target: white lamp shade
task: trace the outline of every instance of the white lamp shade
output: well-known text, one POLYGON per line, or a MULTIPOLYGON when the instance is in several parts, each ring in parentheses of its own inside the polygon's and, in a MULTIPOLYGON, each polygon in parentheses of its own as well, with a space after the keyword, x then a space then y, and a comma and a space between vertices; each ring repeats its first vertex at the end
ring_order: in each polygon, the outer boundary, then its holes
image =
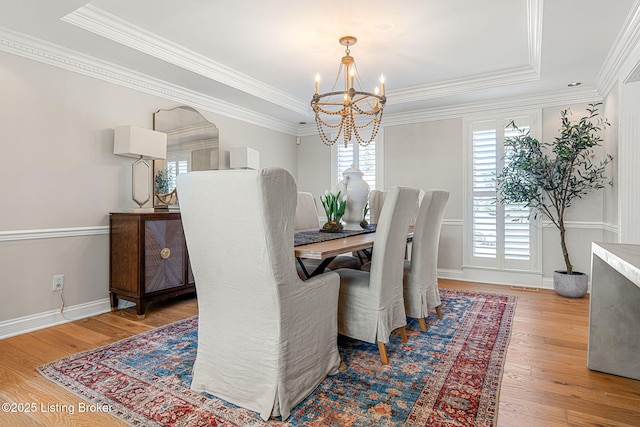
POLYGON ((131 157, 142 157, 152 159, 165 159, 167 148, 167 134, 143 128, 128 125, 114 128, 114 154, 131 157))
POLYGON ((260 161, 259 152, 255 150, 248 147, 239 147, 235 148, 230 148, 230 169, 260 169, 260 161))

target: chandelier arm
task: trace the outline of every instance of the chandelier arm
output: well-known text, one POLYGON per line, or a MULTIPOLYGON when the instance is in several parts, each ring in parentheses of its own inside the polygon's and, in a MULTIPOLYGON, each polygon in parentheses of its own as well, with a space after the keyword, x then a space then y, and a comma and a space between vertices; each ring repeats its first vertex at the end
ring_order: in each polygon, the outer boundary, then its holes
POLYGON ((363 95, 363 98, 371 97, 376 98, 382 103, 386 103, 386 96, 382 95, 378 95, 374 93, 360 91, 356 91, 355 94, 358 95, 363 95))
MULTIPOLYGON (((345 94, 349 94, 349 91, 332 91, 334 92, 329 92, 321 94, 314 94, 312 101, 312 103, 321 103, 320 99, 338 95, 344 97, 345 94)), ((353 91, 357 95, 362 95, 362 98, 355 99, 357 100, 352 99, 352 102, 356 102, 368 97, 377 98, 382 104, 386 103, 386 96, 380 95, 373 93, 361 91, 353 91)), ((329 101, 322 101, 323 104, 329 101)))

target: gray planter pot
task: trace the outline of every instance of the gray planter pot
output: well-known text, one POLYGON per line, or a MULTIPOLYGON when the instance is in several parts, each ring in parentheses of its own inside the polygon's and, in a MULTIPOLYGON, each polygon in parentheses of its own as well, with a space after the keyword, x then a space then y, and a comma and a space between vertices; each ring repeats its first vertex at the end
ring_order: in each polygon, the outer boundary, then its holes
POLYGON ((554 271, 553 276, 553 282, 555 291, 562 296, 572 298, 581 298, 587 293, 588 283, 586 274, 574 271, 571 275, 566 274, 566 271, 554 271))

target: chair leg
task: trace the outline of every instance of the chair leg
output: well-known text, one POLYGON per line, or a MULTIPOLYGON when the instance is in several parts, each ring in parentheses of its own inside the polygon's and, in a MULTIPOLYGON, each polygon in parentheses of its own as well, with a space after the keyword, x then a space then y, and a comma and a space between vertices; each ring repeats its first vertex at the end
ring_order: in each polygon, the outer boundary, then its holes
POLYGON ((436 313, 438 318, 441 319, 442 319, 443 315, 442 314, 441 306, 437 306, 436 308, 435 306, 436 313))
POLYGON ((382 364, 384 365, 388 364, 388 357, 385 343, 381 342, 378 341, 378 346, 381 358, 382 364))
POLYGON ((404 342, 408 342, 408 338, 406 330, 406 329, 404 326, 399 328, 400 330, 401 340, 404 344, 404 342))
POLYGON ((422 331, 423 332, 427 332, 427 325, 425 319, 426 318, 420 318, 418 319, 420 327, 422 331))

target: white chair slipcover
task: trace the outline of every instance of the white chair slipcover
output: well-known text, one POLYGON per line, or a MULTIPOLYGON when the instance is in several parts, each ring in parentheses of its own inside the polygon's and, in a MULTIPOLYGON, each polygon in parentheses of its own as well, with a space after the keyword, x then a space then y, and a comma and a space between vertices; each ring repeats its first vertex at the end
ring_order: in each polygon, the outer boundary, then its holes
POLYGON ((370 224, 377 224, 379 220, 381 211, 386 197, 386 192, 376 189, 372 189, 369 194, 369 204, 370 224))
MULTIPOLYGON (((369 195, 370 217, 372 224, 377 224, 387 195, 387 192, 379 190, 372 190, 369 195)), ((410 226, 414 226, 417 218, 419 205, 424 197, 424 191, 419 188, 418 198, 415 206, 412 207, 412 217, 410 222, 410 226)), ((409 257, 411 252, 412 242, 408 242, 405 248, 405 258, 409 257)), ((360 269, 364 271, 370 271, 371 265, 370 261, 361 265, 360 269)))
POLYGON ((441 226, 449 196, 449 192, 445 190, 427 190, 420 206, 414 230, 412 245, 411 260, 405 261, 404 270, 404 295, 406 315, 413 318, 417 318, 423 331, 427 331, 425 319, 430 308, 436 308, 438 317, 442 317, 440 308, 441 302, 438 288, 437 271, 438 250, 441 226))
POLYGON ((383 364, 388 363, 385 345, 392 331, 400 327, 402 336, 406 342, 406 334, 404 328, 406 320, 403 297, 402 281, 404 256, 409 224, 413 214, 413 208, 417 202, 418 190, 406 187, 396 187, 388 192, 377 226, 370 272, 361 270, 341 269, 335 270, 340 276, 340 292, 338 316, 338 333, 355 339, 378 344, 383 364))
POLYGON ((319 224, 316 203, 313 194, 309 192, 297 192, 297 203, 295 211, 295 223, 294 228, 295 232, 299 231, 319 228, 319 224))
POLYGON ((199 313, 198 346, 191 389, 206 392, 239 406, 258 412, 263 420, 280 415, 286 420, 292 408, 310 394, 327 375, 337 373, 340 362, 337 345, 337 309, 339 282, 337 274, 330 272, 305 281, 300 280, 296 272, 293 250, 293 230, 296 201, 296 184, 290 173, 282 168, 267 168, 260 170, 228 170, 193 172, 179 175, 177 181, 183 226, 196 286, 199 313))
MULTIPOLYGON (((379 220, 380 214, 386 198, 386 192, 384 191, 374 189, 370 191, 369 198, 370 220, 370 224, 377 224, 379 220)), ((419 193, 417 203, 414 211, 414 215, 410 223, 411 226, 415 225, 416 219, 417 221, 418 207, 422 202, 425 192, 421 189, 419 189, 419 193)))
MULTIPOLYGON (((306 192, 297 192, 297 202, 295 218, 295 232, 312 229, 320 229, 318 218, 315 199, 312 193, 306 192)), ((354 256, 344 255, 338 256, 328 264, 325 270, 334 270, 340 268, 360 268, 361 264, 360 260, 354 256)), ((304 259, 303 262, 309 274, 320 265, 321 260, 311 259, 304 259)), ((297 265, 298 274, 301 278, 305 279, 304 273, 299 265, 297 265)))

